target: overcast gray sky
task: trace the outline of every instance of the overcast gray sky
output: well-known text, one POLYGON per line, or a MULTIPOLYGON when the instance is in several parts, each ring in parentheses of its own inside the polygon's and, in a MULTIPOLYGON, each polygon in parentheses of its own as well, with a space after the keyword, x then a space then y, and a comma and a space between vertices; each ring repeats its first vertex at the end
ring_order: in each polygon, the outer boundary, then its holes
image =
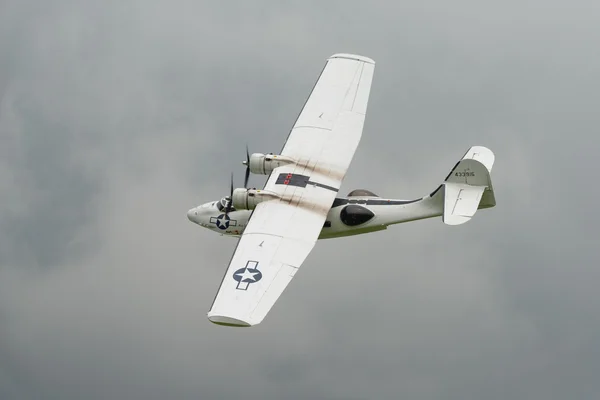
MULTIPOLYGON (((600 89, 600 4, 596 1, 507 0, 503 1, 291 2, 112 0, 100 2, 67 0, 45 1, 3 0, 0 11, 0 399, 306 399, 597 399, 600 395, 600 281, 597 171, 600 89), (255 152, 279 151, 326 58, 337 51, 364 54, 377 62, 363 137, 341 192, 363 187, 392 198, 415 198, 433 190, 470 145, 487 145, 497 154, 493 177, 498 207, 479 212, 469 224, 450 228, 437 219, 401 225, 373 234, 320 242, 263 324, 251 329, 227 329, 210 324, 205 317, 236 242, 195 226, 185 218, 189 207, 224 196, 232 170, 242 182, 245 145, 255 152)), ((261 185, 265 177, 251 177, 252 184, 261 185)))

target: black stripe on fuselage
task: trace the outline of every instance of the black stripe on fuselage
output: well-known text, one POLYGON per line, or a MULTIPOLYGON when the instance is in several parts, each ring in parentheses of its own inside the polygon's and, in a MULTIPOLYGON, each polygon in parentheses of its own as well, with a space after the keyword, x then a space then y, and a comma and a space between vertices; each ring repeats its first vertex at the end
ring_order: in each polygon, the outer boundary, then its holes
POLYGON ((463 159, 459 160, 451 170, 447 176, 444 181, 447 181, 450 177, 454 171, 458 166, 462 160, 463 159))
POLYGON ((403 205, 413 203, 422 200, 422 199, 411 200, 407 201, 401 200, 394 200, 372 199, 360 199, 336 198, 332 204, 332 208, 348 204, 373 205, 403 205))
POLYGON ((430 197, 433 197, 443 186, 444 185, 439 185, 430 195, 430 197))

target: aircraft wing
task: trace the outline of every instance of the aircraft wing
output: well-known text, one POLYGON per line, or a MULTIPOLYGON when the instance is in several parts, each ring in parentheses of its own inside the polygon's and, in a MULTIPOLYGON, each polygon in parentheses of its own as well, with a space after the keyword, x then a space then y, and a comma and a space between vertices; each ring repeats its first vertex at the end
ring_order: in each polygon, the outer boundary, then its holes
POLYGON ((279 198, 260 203, 255 209, 238 243, 222 282, 208 315, 210 321, 221 325, 242 326, 252 326, 261 322, 293 277, 314 246, 359 142, 362 132, 374 69, 374 61, 361 55, 337 54, 329 58, 321 74, 290 133, 281 154, 292 158, 297 162, 276 168, 269 177, 264 189, 276 193, 279 198))

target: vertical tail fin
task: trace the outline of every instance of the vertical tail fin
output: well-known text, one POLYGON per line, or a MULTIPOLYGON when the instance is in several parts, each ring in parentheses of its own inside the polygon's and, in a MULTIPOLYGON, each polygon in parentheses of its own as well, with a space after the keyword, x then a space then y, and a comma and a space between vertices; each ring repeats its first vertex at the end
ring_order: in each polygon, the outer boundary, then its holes
POLYGON ((472 146, 446 177, 442 190, 444 201, 443 222, 449 225, 458 225, 469 221, 478 209, 492 207, 496 205, 490 174, 495 158, 493 152, 487 148, 480 146, 472 146))

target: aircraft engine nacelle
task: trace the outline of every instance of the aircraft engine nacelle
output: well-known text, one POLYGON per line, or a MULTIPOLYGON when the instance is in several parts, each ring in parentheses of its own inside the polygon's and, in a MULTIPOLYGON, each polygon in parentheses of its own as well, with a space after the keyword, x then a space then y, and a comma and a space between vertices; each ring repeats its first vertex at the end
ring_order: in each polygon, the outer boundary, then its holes
POLYGON ((233 191, 232 204, 235 209, 253 210, 258 204, 264 201, 271 200, 278 198, 279 196, 275 193, 269 191, 252 189, 238 188, 233 191))
POLYGON ((251 172, 255 174, 268 175, 276 168, 294 162, 291 158, 285 156, 279 155, 257 153, 253 153, 249 159, 249 168, 251 172))

